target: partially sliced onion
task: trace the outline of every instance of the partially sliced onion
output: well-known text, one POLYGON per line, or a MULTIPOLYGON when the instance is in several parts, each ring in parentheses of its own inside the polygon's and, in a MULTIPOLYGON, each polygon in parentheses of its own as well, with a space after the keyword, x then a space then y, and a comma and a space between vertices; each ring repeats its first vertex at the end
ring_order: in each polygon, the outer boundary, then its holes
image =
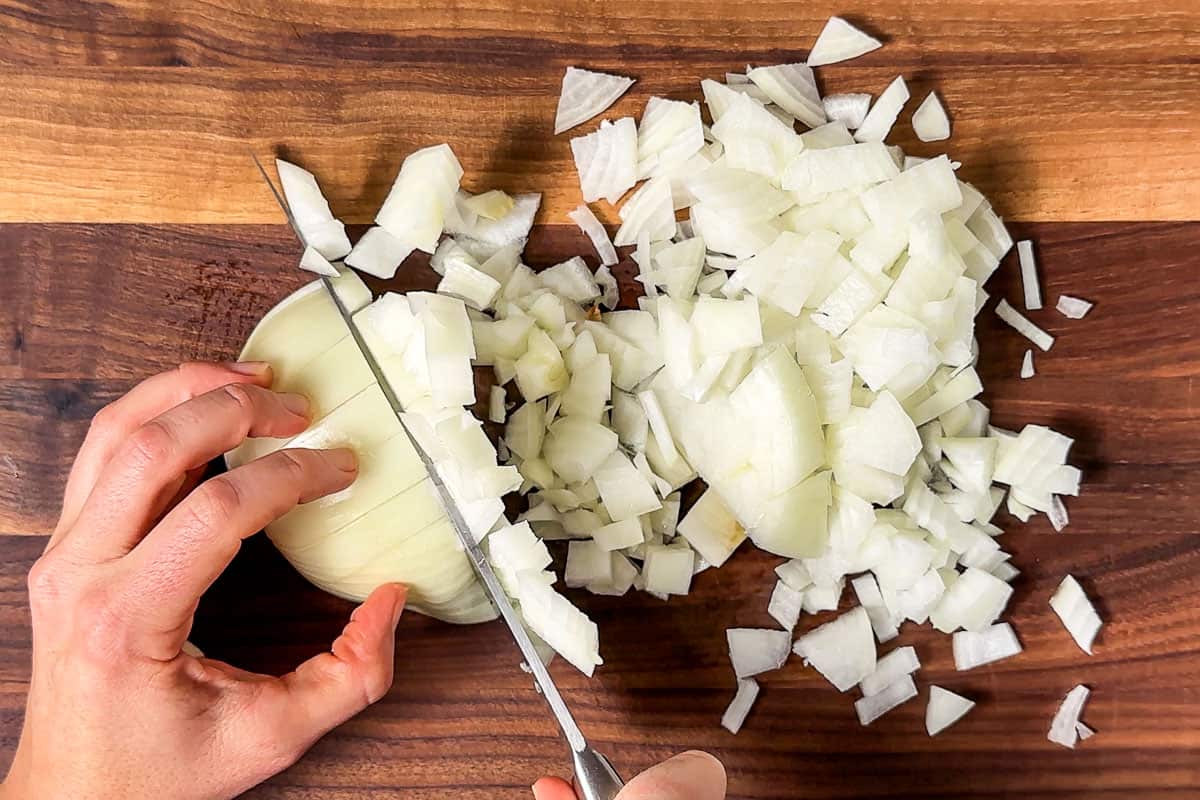
POLYGON ((780 668, 786 662, 791 646, 791 634, 787 631, 780 631, 768 629, 735 628, 726 630, 731 662, 738 679, 742 679, 780 668))
POLYGON ((913 114, 912 123, 914 131, 919 139, 924 142, 942 141, 950 138, 950 122, 947 114, 936 93, 931 91, 913 114))
POLYGON ((828 20, 808 56, 807 64, 812 67, 830 64, 852 59, 877 49, 883 45, 880 41, 858 29, 842 18, 835 16, 828 20))
POLYGON ((568 67, 564 74, 555 119, 555 135, 559 134, 596 116, 608 108, 634 84, 634 79, 572 67, 568 67))
POLYGON ((1093 605, 1076 579, 1067 574, 1050 600, 1050 605, 1077 644, 1085 653, 1092 655, 1092 644, 1102 625, 1101 621, 1093 605))
POLYGON ((951 726, 961 719, 975 706, 974 702, 955 693, 935 685, 931 685, 929 700, 926 711, 925 722, 927 732, 930 737, 934 736, 951 726))
POLYGON ((754 679, 740 679, 733 699, 722 716, 721 725, 731 733, 736 735, 740 730, 753 705, 757 698, 760 690, 759 684, 754 679))

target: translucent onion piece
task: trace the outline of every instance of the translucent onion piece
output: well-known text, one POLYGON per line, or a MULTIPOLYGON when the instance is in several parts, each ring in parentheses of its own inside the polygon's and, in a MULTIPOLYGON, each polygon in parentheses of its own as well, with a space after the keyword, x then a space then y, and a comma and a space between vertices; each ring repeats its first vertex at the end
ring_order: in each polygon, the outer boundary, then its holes
POLYGON ((859 127, 865 119, 869 109, 872 95, 864 93, 826 95, 822 100, 823 106, 827 117, 832 121, 841 121, 847 129, 853 130, 859 127))
POLYGON ((754 68, 748 72, 749 79, 765 93, 770 101, 809 127, 814 128, 824 124, 827 120, 811 67, 804 64, 785 64, 775 66, 754 68))
POLYGON ((404 261, 414 248, 394 237, 381 227, 376 226, 367 230, 345 257, 345 263, 349 266, 380 278, 389 279, 393 277, 400 264, 404 261))
POLYGON ((917 696, 918 691, 911 675, 905 675, 892 684, 883 689, 879 693, 861 698, 855 702, 855 709, 861 725, 866 726, 893 709, 917 696))
POLYGON ((1050 605, 1081 649, 1092 656, 1092 644, 1101 627, 1102 623, 1091 602, 1078 582, 1073 576, 1067 575, 1050 600, 1050 605))
POLYGON ((965 671, 1019 654, 1023 650, 1009 623, 1000 623, 986 628, 979 632, 959 631, 953 635, 953 651, 955 664, 957 671, 965 671))
POLYGON ((460 299, 473 309, 482 310, 490 307, 500 291, 500 283, 485 273, 461 261, 456 261, 447 265, 445 273, 437 288, 438 293, 447 295, 460 299))
POLYGON ((602 547, 594 540, 569 542, 568 553, 564 574, 564 581, 568 587, 576 588, 594 584, 612 584, 612 560, 608 551, 602 547))
POLYGON ((614 123, 604 120, 597 131, 570 140, 584 201, 592 202, 602 197, 615 204, 634 184, 637 178, 637 132, 634 120, 628 116, 614 123))
POLYGON ((1071 319, 1081 319, 1090 311, 1094 304, 1088 301, 1077 298, 1067 295, 1060 295, 1056 305, 1056 309, 1065 316, 1071 319))
MULTIPOLYGON (((638 470, 623 452, 614 451, 594 474, 594 481, 610 518, 614 521, 630 520, 659 509, 661 504, 651 483, 638 470)), ((598 358, 607 358, 602 355, 598 358)))
POLYGON ((1012 327, 1042 350, 1047 351, 1051 348, 1055 338, 1031 322, 1005 300, 1001 299, 995 310, 998 317, 1012 327))
POLYGON ((791 634, 787 631, 780 631, 767 629, 735 628, 726 630, 731 662, 738 679, 746 678, 782 667, 787 659, 791 645, 791 634))
POLYGON ((935 685, 931 685, 925 720, 926 729, 929 736, 935 736, 954 724, 967 714, 975 706, 974 702, 955 693, 935 685))
POLYGON ((875 640, 869 618, 864 608, 858 607, 813 630, 796 641, 794 651, 816 669, 840 691, 844 692, 860 682, 874 671, 876 664, 875 640))
POLYGON ((1085 685, 1077 685, 1068 692, 1055 714, 1047 737, 1049 741, 1073 749, 1079 739, 1078 725, 1083 708, 1091 692, 1085 685))
POLYGON ((705 144, 699 104, 653 97, 648 101, 638 126, 638 177, 651 177, 669 174, 678 169, 698 153, 705 144))
POLYGON ((634 79, 572 67, 568 67, 564 74, 555 119, 555 135, 559 134, 596 116, 608 108, 634 84, 634 79))
POLYGON ((879 40, 859 30, 842 18, 834 16, 828 20, 808 56, 807 63, 810 67, 821 66, 855 58, 883 46, 879 40))
POLYGON ((1041 292, 1038 280, 1036 263, 1034 255, 1032 242, 1028 240, 1017 241, 1017 247, 1019 259, 1025 306, 1027 310, 1038 310, 1042 308, 1041 292))
POLYGON ((924 142, 942 141, 950 138, 950 122, 946 112, 935 92, 931 91, 913 114, 912 123, 914 131, 919 139, 924 142))
POLYGON ((706 561, 719 568, 746 538, 746 531, 714 490, 709 488, 694 504, 678 525, 677 531, 706 561))
POLYGON ((376 223, 405 245, 432 254, 445 226, 447 210, 454 207, 463 171, 455 155, 448 145, 442 144, 418 150, 406 157, 386 199, 376 215, 376 223))
MULTIPOLYGON (((623 222, 612 240, 616 246, 626 246, 638 243, 638 237, 643 233, 647 234, 649 242, 659 242, 672 238, 676 229, 675 216, 670 183, 666 177, 656 177, 646 182, 625 202, 619 213, 623 222)), ((649 267, 639 261, 643 274, 649 267)))
POLYGON ((909 91, 902 76, 897 76, 879 96, 855 132, 854 137, 859 142, 875 141, 880 142, 884 141, 891 130, 903 107, 910 97, 909 91))
POLYGON ((737 690, 733 699, 722 716, 721 725, 731 733, 736 735, 740 730, 753 705, 757 698, 760 690, 759 684, 754 679, 740 679, 738 683, 737 690))
POLYGON ((553 578, 552 574, 526 571, 518 574, 519 590, 518 595, 522 615, 532 630, 579 670, 590 677, 602 661, 599 655, 597 626, 565 598, 558 594, 542 576, 553 578))
POLYGON ((861 682, 860 687, 864 696, 869 697, 881 693, 894 683, 919 669, 921 665, 914 648, 910 646, 903 646, 895 649, 878 659, 875 670, 861 682))
POLYGON ((1020 371, 1020 378, 1025 379, 1032 378, 1035 374, 1035 370, 1032 350, 1027 349, 1024 354, 1020 371))
MULTIPOLYGON (((568 217, 578 225, 591 241, 604 266, 613 266, 619 261, 618 256, 606 230, 587 205, 581 205, 568 213, 568 217)), ((610 308, 615 307, 615 301, 611 304, 606 304, 610 308)))
POLYGON ((514 206, 514 199, 505 192, 498 190, 492 190, 469 197, 462 202, 463 207, 477 215, 489 220, 498 220, 508 214, 514 206))

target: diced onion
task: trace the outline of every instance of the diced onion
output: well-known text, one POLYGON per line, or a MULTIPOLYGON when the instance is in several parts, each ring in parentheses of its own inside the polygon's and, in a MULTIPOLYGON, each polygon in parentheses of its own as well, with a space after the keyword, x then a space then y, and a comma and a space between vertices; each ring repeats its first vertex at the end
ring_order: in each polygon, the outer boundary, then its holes
POLYGON ((855 130, 862 124, 869 110, 872 95, 864 93, 826 95, 822 100, 826 116, 832 121, 841 121, 849 130, 855 130))
POLYGON ((1102 623, 1091 602, 1078 582, 1073 576, 1067 574, 1050 600, 1050 605, 1080 648, 1088 654, 1092 655, 1092 644, 1101 627, 1102 623))
POLYGON ((810 67, 821 66, 855 58, 883 46, 879 40, 861 31, 842 18, 834 16, 828 20, 808 56, 807 63, 810 67))
POLYGON ((986 628, 979 632, 959 631, 953 635, 953 651, 955 664, 957 671, 965 671, 1019 654, 1023 650, 1009 623, 1000 623, 986 628))
POLYGON ((757 698, 760 690, 759 684, 754 679, 740 679, 738 683, 737 690, 733 699, 722 716, 721 725, 731 733, 736 735, 740 730, 753 705, 757 698))
POLYGON ((860 142, 881 142, 886 139, 905 104, 911 95, 902 76, 897 76, 878 97, 855 132, 853 137, 860 142))
POLYGON ((876 694, 862 697, 855 702, 855 709, 861 725, 867 726, 888 712, 917 696, 918 691, 911 675, 904 675, 892 684, 881 690, 876 694))
POLYGON ((932 737, 954 724, 967 714, 975 706, 974 702, 955 693, 935 685, 931 685, 929 699, 926 711, 925 724, 928 735, 932 737))
POLYGON ((950 138, 950 122, 945 110, 935 92, 931 91, 913 114, 912 123, 914 131, 919 139, 924 142, 942 141, 950 138))
POLYGON ((572 67, 568 67, 564 74, 556 113, 554 134, 559 134, 596 116, 608 108, 634 84, 634 79, 572 67))
POLYGON ((310 246, 305 248, 299 263, 300 268, 319 275, 329 277, 337 277, 338 273, 337 269, 317 250, 310 246))
POLYGON ((1055 714, 1047 738, 1052 742, 1073 749, 1080 738, 1078 727, 1083 708, 1091 692, 1085 685, 1077 685, 1068 692, 1055 714))
POLYGON ((921 665, 914 648, 910 646, 904 646, 893 650, 878 660, 874 671, 861 681, 860 687, 864 696, 869 697, 880 693, 897 681, 919 669, 921 665))
MULTIPOLYGON (((590 239, 602 263, 606 267, 614 265, 619 261, 618 256, 606 230, 587 205, 581 205, 567 214, 590 239)), ((615 306, 615 301, 612 305, 607 304, 610 308, 615 306)))
POLYGON ((1035 370, 1032 350, 1027 349, 1024 354, 1020 371, 1020 379, 1028 379, 1034 377, 1035 370))
POLYGON ((864 608, 858 607, 798 638, 794 647, 795 653, 816 669, 840 691, 844 692, 860 682, 874 671, 876 666, 875 641, 870 621, 864 608))
POLYGON ((1017 247, 1020 266, 1025 306, 1026 310, 1038 310, 1042 308, 1042 304, 1040 288, 1038 281, 1036 263, 1033 251, 1032 241, 1022 240, 1017 242, 1017 247))
POLYGON ((678 532, 706 561, 719 568, 746 538, 746 531, 723 502, 715 490, 710 488, 701 496, 678 524, 678 532))
POLYGON ((766 629, 736 628, 726 630, 731 662, 739 680, 780 668, 786 662, 791 646, 791 636, 789 632, 766 629))
POLYGON ((1071 319, 1081 319, 1090 311, 1093 306, 1091 302, 1067 295, 1060 295, 1056 305, 1056 309, 1065 316, 1071 319))

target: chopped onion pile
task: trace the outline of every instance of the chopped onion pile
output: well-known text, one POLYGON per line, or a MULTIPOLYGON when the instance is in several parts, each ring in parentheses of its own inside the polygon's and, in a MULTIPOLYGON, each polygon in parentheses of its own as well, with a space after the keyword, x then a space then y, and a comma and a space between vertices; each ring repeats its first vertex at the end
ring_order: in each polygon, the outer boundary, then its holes
MULTIPOLYGON (((901 75, 879 95, 820 95, 812 67, 862 55, 881 44, 837 17, 830 20, 805 64, 762 65, 700 84, 704 103, 651 97, 640 119, 605 120, 570 140, 584 202, 621 203, 613 240, 586 203, 571 213, 603 266, 594 273, 582 256, 536 272, 520 260, 540 196, 463 192, 459 163, 445 144, 409 155, 383 208, 345 263, 387 278, 414 248, 427 252, 442 278, 436 294, 387 295, 361 313, 409 412, 535 635, 588 675, 600 661, 596 627, 554 588, 543 541, 568 539, 565 583, 603 596, 641 590, 664 600, 689 592, 697 574, 724 564, 744 541, 784 558, 768 609, 781 630, 734 628, 726 633, 739 690, 721 724, 736 733, 759 691, 751 677, 782 667, 791 649, 842 692, 861 684, 856 710, 864 726, 915 695, 916 653, 903 646, 876 660, 876 644, 894 639, 907 621, 952 634, 956 667, 967 670, 1021 652, 1015 633, 1002 619, 1017 575, 991 521, 1002 503, 1021 520, 1045 512, 1057 528, 1067 522, 1061 496, 1078 494, 1081 473, 1065 462, 1072 440, 1036 424, 1015 432, 991 426, 976 363, 975 318, 988 298, 982 287, 1014 244, 1001 219, 978 190, 957 178, 950 157, 912 158, 884 142, 910 95, 901 75), (501 460, 464 408, 475 400, 471 366, 493 369, 487 416, 503 426, 501 460), (629 247, 644 294, 633 308, 618 308, 615 247, 629 247), (849 579, 860 605, 791 642, 800 616, 837 608, 849 579), (513 489, 529 504, 515 526, 504 517, 500 497, 513 489), (699 478, 708 487, 690 508, 681 508, 680 490, 699 478)), ((633 81, 572 68, 565 74, 555 130, 565 131, 604 111, 633 81)), ((966 714, 971 702, 934 687, 926 717, 930 736, 966 714)), ((950 136, 946 111, 932 92, 914 115, 914 127, 927 142, 950 136)), ((1054 339, 1001 299, 996 314, 1046 351, 1054 339)), ((1082 645, 1091 622, 1070 604, 1063 619, 1082 645)), ((1059 311, 1082 316, 1091 305, 1063 296, 1059 311)), ((1034 274, 1021 249, 1028 298, 1039 297, 1034 274)))

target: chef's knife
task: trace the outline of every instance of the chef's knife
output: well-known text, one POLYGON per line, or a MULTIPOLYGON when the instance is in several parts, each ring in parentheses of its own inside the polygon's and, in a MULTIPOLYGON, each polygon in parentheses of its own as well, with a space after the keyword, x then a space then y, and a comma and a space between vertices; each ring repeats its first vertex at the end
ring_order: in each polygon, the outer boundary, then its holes
MULTIPOLYGON (((444 509, 489 598, 510 630, 535 680, 536 687, 547 702, 572 752, 576 790, 579 800, 613 800, 624 785, 607 758, 589 746, 537 652, 521 620, 510 602, 490 564, 463 517, 435 465, 405 422, 403 408, 385 375, 364 340, 351 314, 342 301, 329 278, 321 275, 321 280, 407 437, 424 465, 444 509)), ((251 156, 302 246, 307 248, 307 243, 285 200, 252 150, 251 156)))

